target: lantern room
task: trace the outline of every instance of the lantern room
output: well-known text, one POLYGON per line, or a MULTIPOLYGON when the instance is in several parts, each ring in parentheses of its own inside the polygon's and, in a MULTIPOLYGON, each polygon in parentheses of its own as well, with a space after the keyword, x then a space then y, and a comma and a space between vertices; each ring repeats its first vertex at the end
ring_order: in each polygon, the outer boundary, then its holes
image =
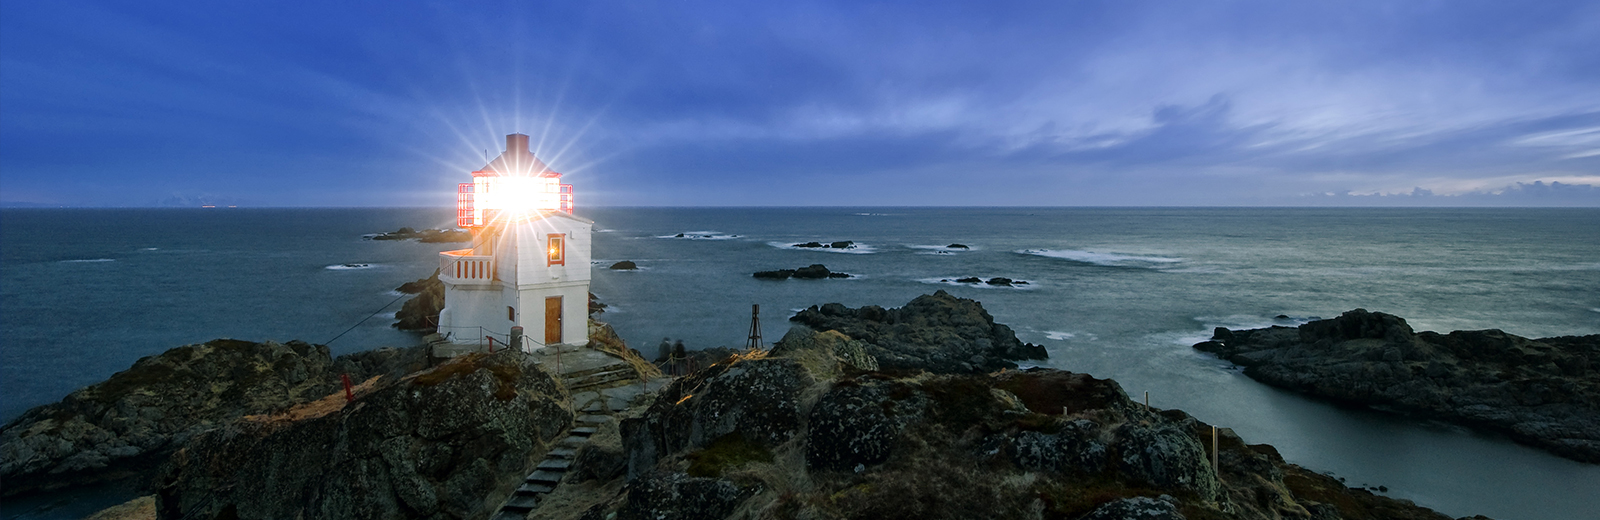
POLYGON ((573 210, 572 185, 560 183, 561 174, 552 170, 534 155, 529 148, 529 136, 522 134, 510 134, 506 140, 506 151, 478 171, 472 172, 473 183, 459 183, 457 198, 457 226, 463 228, 478 228, 494 222, 498 216, 509 213, 522 213, 542 211, 564 211, 570 214, 573 210))

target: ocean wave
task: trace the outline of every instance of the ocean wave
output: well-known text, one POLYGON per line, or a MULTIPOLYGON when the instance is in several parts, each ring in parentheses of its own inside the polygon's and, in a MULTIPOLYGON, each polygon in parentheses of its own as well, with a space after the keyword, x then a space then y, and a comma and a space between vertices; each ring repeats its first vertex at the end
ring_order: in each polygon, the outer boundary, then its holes
POLYGON ((921 283, 946 285, 975 288, 994 289, 1031 290, 1035 289, 1039 287, 1038 283, 1025 280, 1013 280, 1014 285, 991 285, 983 281, 977 282, 959 282, 958 279, 965 278, 960 276, 954 277, 945 277, 923 278, 915 280, 921 283), (1019 285, 1015 282, 1022 282, 1019 285))
POLYGON ((740 238, 742 236, 735 234, 726 234, 716 231, 686 231, 671 235, 665 235, 655 236, 655 238, 666 239, 707 240, 727 240, 740 238))
POLYGON ((325 269, 332 270, 355 270, 370 269, 378 266, 378 264, 356 263, 348 263, 344 264, 338 264, 325 266, 325 269))
POLYGON ((932 255, 947 255, 978 250, 979 248, 969 246, 965 248, 951 248, 946 245, 930 245, 908 244, 904 246, 911 249, 918 250, 917 254, 932 255))
POLYGON ((1042 331, 1047 339, 1059 341, 1063 341, 1071 339, 1077 336, 1075 333, 1062 331, 1042 331))
POLYGON ((145 251, 154 251, 159 250, 159 248, 153 247, 146 247, 148 248, 143 248, 140 250, 145 251))
POLYGON ((104 258, 97 258, 95 259, 79 259, 63 260, 59 263, 93 263, 114 262, 116 259, 104 258))
POLYGON ((838 249, 827 247, 818 247, 812 248, 800 247, 796 247, 794 242, 783 242, 773 241, 767 243, 771 246, 780 249, 806 251, 812 251, 836 253, 851 254, 870 254, 878 252, 876 248, 869 245, 858 243, 853 243, 850 247, 842 249, 838 249))
POLYGON ((1016 252, 1023 254, 1047 257, 1097 265, 1123 267, 1151 266, 1149 264, 1158 264, 1162 265, 1183 262, 1183 258, 1152 256, 1130 255, 1079 250, 1024 249, 1016 252))

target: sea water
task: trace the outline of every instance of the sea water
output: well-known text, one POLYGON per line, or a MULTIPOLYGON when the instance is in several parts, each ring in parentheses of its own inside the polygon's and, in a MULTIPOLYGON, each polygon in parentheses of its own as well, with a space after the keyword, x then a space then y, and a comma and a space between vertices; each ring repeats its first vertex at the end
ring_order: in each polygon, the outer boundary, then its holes
MULTIPOLYGON (((1042 365, 1116 379, 1131 396, 1161 408, 1178 408, 1239 433, 1247 442, 1273 444, 1289 461, 1343 478, 1351 486, 1387 486, 1389 494, 1456 516, 1482 514, 1503 519, 1584 517, 1600 506, 1600 466, 1575 463, 1495 436, 1370 410, 1342 408, 1257 383, 1222 361, 1191 349, 1217 326, 1240 328, 1292 325, 1359 307, 1403 316, 1418 330, 1500 329, 1527 337, 1600 333, 1600 210, 1589 209, 619 208, 578 211, 596 222, 592 291, 610 306, 603 315, 631 345, 650 356, 661 339, 684 340, 691 348, 745 345, 753 304, 760 304, 763 338, 768 345, 783 335, 795 310, 826 302, 893 307, 937 289, 981 301, 991 314, 1052 355, 1042 365), (754 280, 753 271, 802 267, 815 263, 853 275, 846 280, 754 280), (954 282, 962 277, 1004 277, 1029 283, 1010 287, 954 282), (794 243, 853 241, 851 248, 797 248, 794 243), (607 265, 632 259, 641 269, 612 272, 607 265)), ((352 329, 329 346, 336 353, 418 342, 417 335, 391 329, 398 284, 431 274, 438 252, 458 245, 364 240, 365 233, 452 225, 450 211, 406 209, 192 209, 184 210, 3 210, 2 319, 5 420, 174 346, 220 337, 321 343, 352 329)))

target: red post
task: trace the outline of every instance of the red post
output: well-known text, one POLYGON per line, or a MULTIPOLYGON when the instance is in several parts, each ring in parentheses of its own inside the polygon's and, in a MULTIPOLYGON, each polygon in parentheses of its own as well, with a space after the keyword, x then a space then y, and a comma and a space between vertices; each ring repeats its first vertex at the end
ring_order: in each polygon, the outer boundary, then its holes
POLYGON ((494 348, 495 340, 493 336, 486 336, 488 343, 488 348, 490 353, 494 353, 494 348))
POLYGON ((352 402, 354 398, 353 395, 352 384, 348 374, 341 374, 343 386, 347 398, 347 402, 352 402))

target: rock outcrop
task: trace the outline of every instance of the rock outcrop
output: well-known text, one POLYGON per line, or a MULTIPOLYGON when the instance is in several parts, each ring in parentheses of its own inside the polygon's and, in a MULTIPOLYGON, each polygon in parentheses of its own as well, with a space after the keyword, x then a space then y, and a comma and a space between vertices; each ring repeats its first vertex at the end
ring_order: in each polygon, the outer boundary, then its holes
POLYGON ((1239 519, 1336 518, 1447 519, 1427 509, 1343 487, 1335 480, 1286 463, 1270 445, 1248 445, 1224 428, 1217 437, 1219 468, 1211 467, 1211 427, 1177 410, 1159 411, 1131 401, 1116 382, 1058 370, 1034 369, 983 374, 873 371, 859 368, 860 341, 836 332, 800 331, 791 332, 773 351, 741 353, 667 385, 648 409, 623 420, 620 428, 629 484, 615 496, 582 512, 584 518, 884 518, 1239 519))
POLYGON ((1531 340, 1496 330, 1458 331, 1447 334, 1416 332, 1400 317, 1357 309, 1333 319, 1314 321, 1300 326, 1245 330, 1216 329, 1213 339, 1194 346, 1242 366, 1246 375, 1264 383, 1340 402, 1373 406, 1503 433, 1516 440, 1548 450, 1560 456, 1591 463, 1600 463, 1600 335, 1531 340))
POLYGON ((639 268, 636 263, 630 260, 624 260, 611 264, 608 268, 612 270, 635 270, 639 268))
POLYGON ((171 458, 158 479, 158 510, 163 518, 482 518, 493 512, 566 429, 573 416, 566 406, 566 393, 552 377, 508 352, 495 355, 476 354, 455 358, 433 369, 401 378, 382 378, 348 404, 342 394, 276 415, 249 417, 197 436, 171 458))
POLYGON ((827 243, 813 241, 811 242, 792 244, 792 247, 803 248, 821 248, 844 249, 851 249, 855 247, 853 241, 835 241, 827 243))
POLYGON ((851 278, 850 274, 832 271, 822 264, 813 264, 809 266, 793 269, 784 269, 754 272, 753 277, 761 279, 775 279, 779 280, 791 278, 806 279, 851 278))
POLYGON ((432 332, 437 329, 439 316, 445 305, 444 288, 443 283, 438 279, 439 273, 437 269, 430 277, 406 283, 395 290, 400 292, 417 295, 404 303, 402 307, 395 315, 396 321, 393 326, 400 329, 432 332))
POLYGON ((404 240, 415 239, 425 243, 444 243, 467 242, 473 240, 470 232, 463 230, 425 229, 419 231, 409 227, 403 227, 396 231, 368 236, 372 240, 404 240))
POLYGON ((4 480, 5 496, 133 477, 149 477, 151 469, 195 435, 247 415, 271 413, 323 397, 340 389, 342 373, 358 381, 380 374, 394 374, 422 368, 425 361, 421 349, 383 349, 332 359, 326 347, 294 341, 284 344, 221 339, 171 349, 160 355, 146 357, 103 382, 73 392, 59 402, 34 408, 0 429, 0 480, 4 480))
POLYGON ((835 303, 809 307, 789 319, 819 331, 835 330, 852 339, 864 342, 863 347, 883 369, 902 370, 924 370, 940 373, 981 373, 1016 367, 1015 360, 1042 359, 1048 357, 1044 347, 1020 342, 1008 326, 996 323, 977 301, 955 297, 941 290, 933 294, 920 296, 900 308, 885 309, 876 305, 854 309, 835 303))

